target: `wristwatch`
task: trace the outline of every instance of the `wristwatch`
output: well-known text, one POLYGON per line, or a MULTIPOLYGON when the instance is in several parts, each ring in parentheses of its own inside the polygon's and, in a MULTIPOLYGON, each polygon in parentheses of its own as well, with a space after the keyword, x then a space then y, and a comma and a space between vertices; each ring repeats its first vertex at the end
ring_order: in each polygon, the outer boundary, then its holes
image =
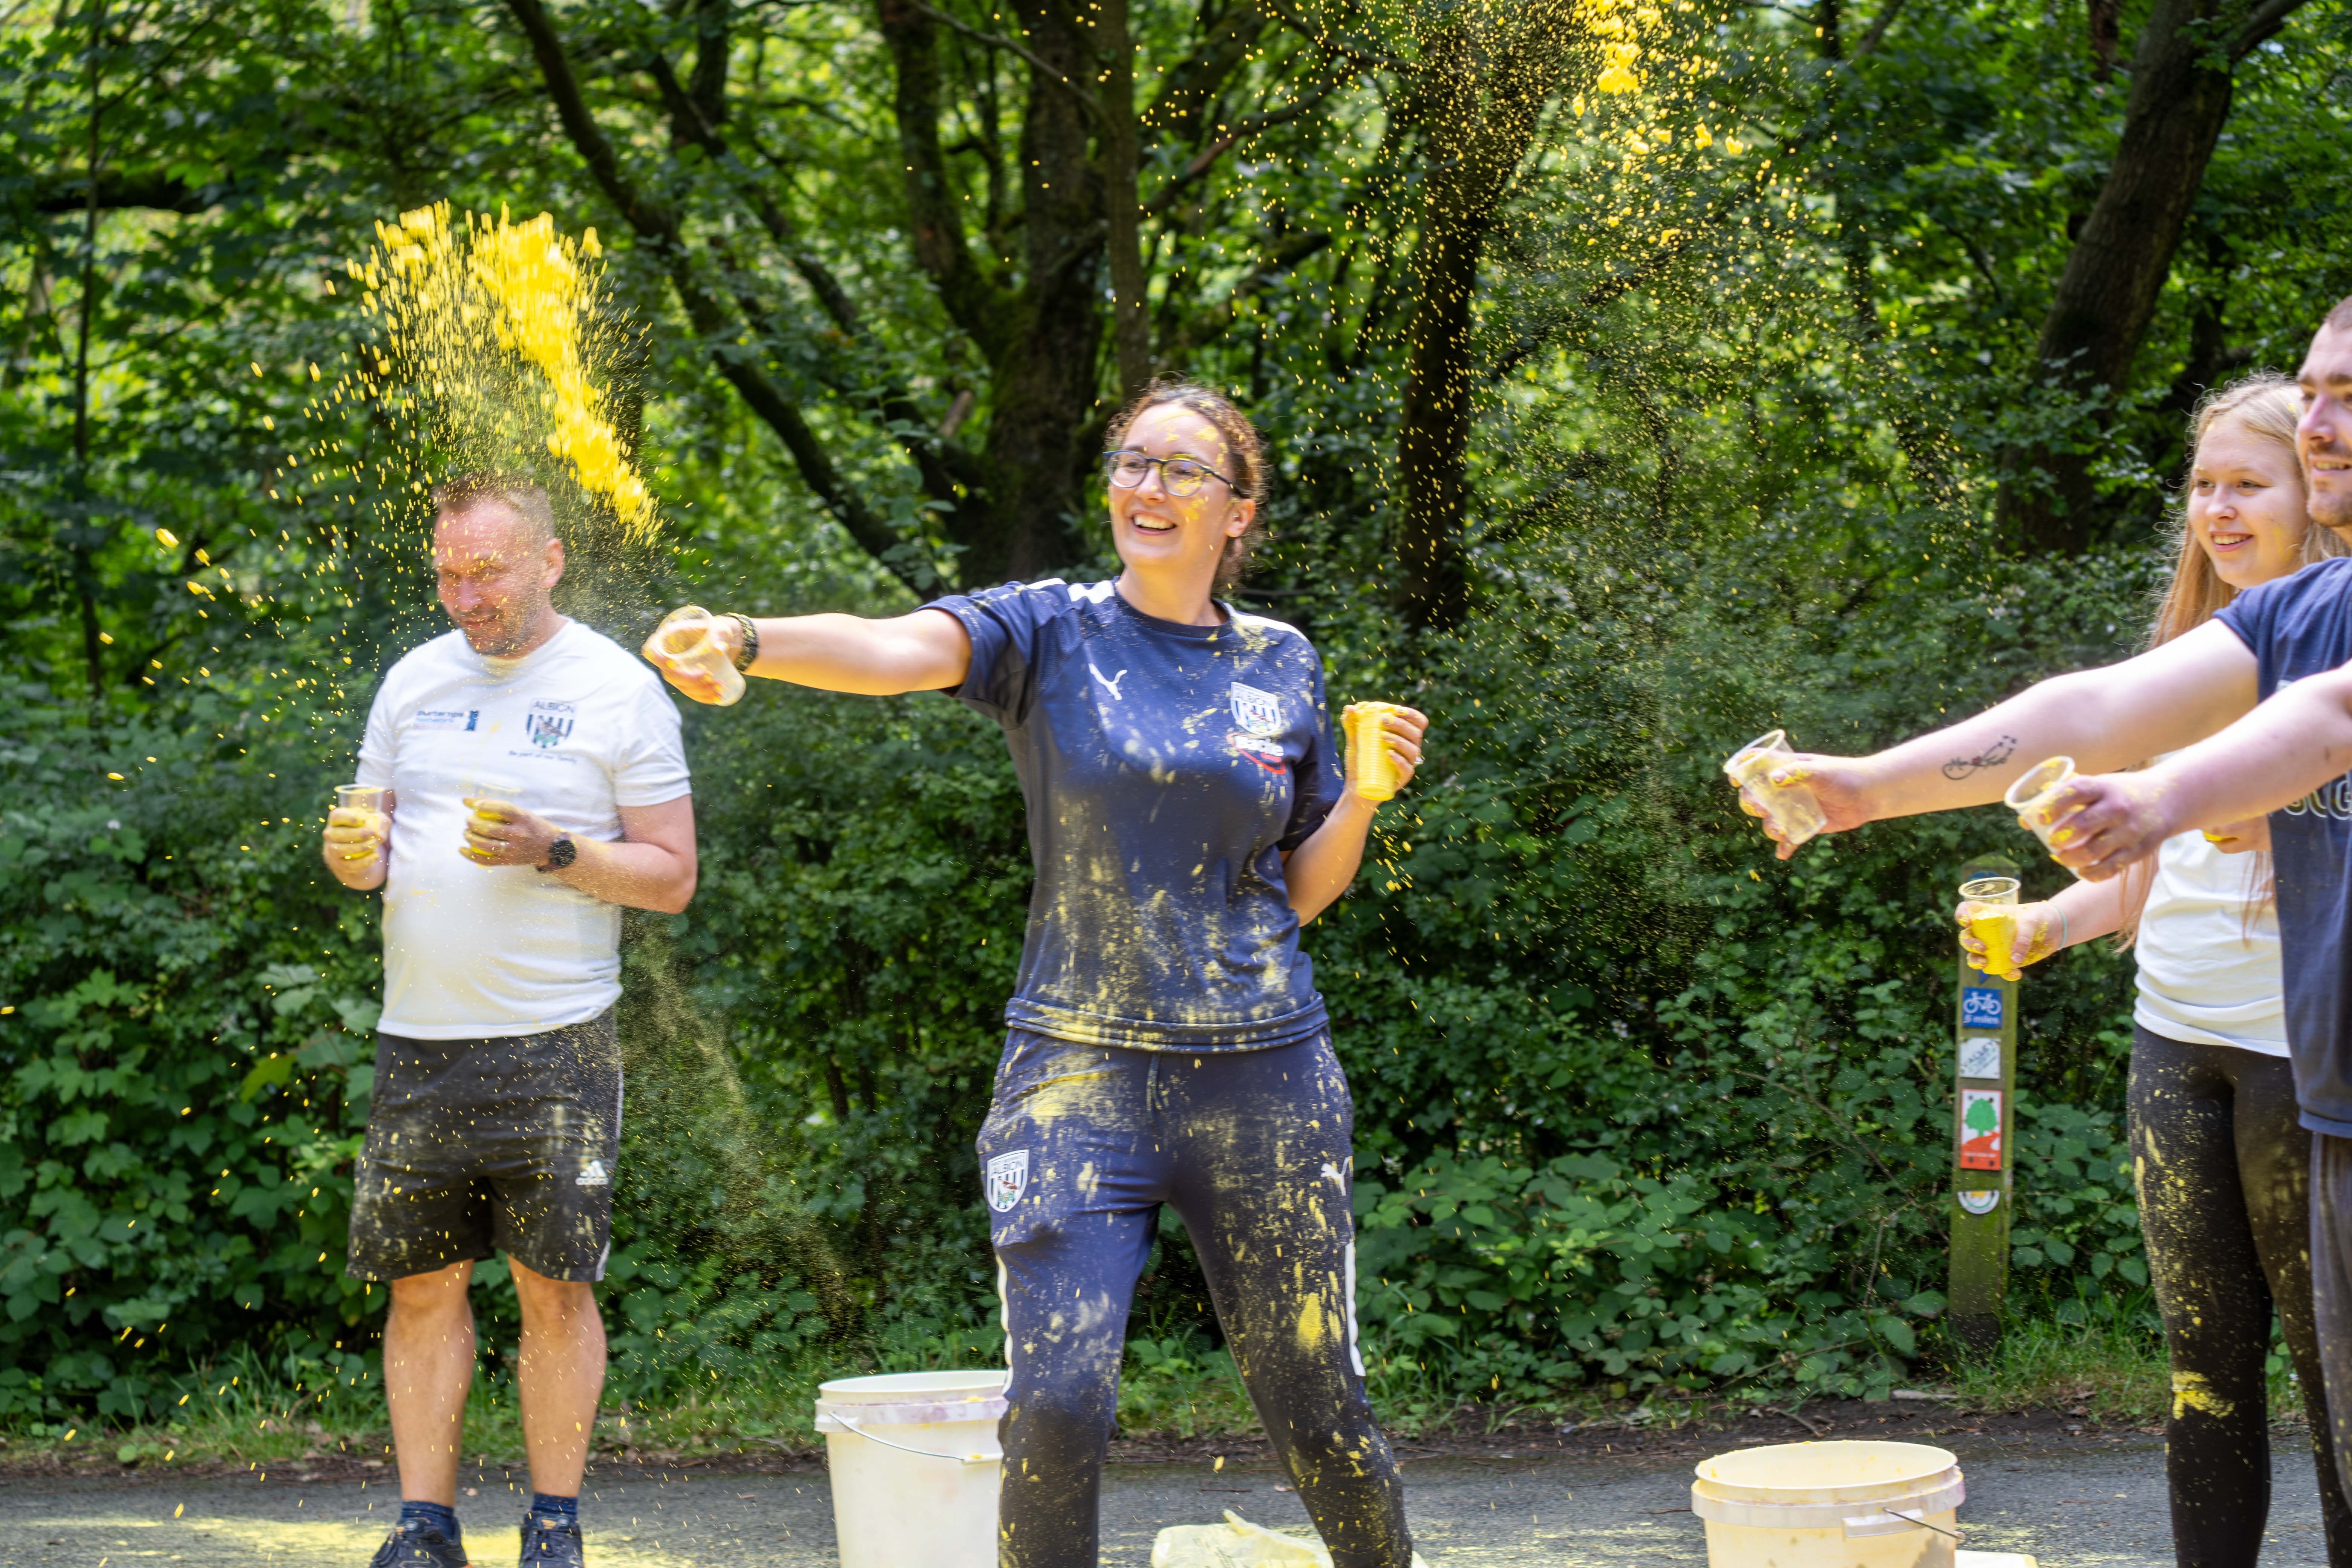
POLYGON ((561 835, 551 844, 546 861, 535 868, 542 873, 570 868, 577 859, 577 846, 569 835, 561 835))

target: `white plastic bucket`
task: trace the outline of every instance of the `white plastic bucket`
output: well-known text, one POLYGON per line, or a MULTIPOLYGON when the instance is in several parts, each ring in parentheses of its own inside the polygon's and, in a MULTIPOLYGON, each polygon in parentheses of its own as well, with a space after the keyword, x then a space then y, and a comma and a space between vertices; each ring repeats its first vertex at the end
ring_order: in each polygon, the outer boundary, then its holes
POLYGON ((820 1384, 815 1427, 825 1435, 841 1568, 993 1568, 997 1561, 997 1499, 1002 1464, 997 1422, 1007 1408, 1005 1369, 890 1374, 835 1380, 820 1384))
POLYGON ((1966 1495, 1962 1475, 1951 1452, 1925 1445, 1868 1441, 1829 1441, 1754 1447, 1708 1458, 1696 1467, 1691 1510, 1705 1522, 1710 1568, 1954 1568, 1957 1537, 1956 1512, 1966 1495))

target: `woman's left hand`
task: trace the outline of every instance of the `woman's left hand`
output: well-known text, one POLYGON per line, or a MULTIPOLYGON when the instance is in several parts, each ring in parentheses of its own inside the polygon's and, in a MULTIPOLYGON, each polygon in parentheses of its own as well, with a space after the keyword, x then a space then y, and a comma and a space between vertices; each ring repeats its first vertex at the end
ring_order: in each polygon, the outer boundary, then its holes
MULTIPOLYGON (((1422 743, 1430 720, 1417 709, 1393 704, 1391 710, 1382 715, 1385 744, 1398 769, 1398 788, 1400 792, 1410 784, 1422 759, 1422 743)), ((1343 747, 1344 765, 1350 795, 1355 782, 1352 750, 1343 747)), ((1347 711, 1355 713, 1360 722, 1365 717, 1361 704, 1350 704, 1347 711)))

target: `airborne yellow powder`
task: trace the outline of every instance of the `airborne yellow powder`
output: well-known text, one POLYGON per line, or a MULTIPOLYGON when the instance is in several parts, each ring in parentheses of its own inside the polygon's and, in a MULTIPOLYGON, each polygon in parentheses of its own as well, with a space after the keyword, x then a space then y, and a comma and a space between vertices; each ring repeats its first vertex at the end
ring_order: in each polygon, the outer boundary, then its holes
POLYGON ((1641 34, 1657 27, 1664 18, 1656 5, 1617 0, 1580 0, 1576 14, 1586 31, 1601 44, 1603 66, 1594 84, 1595 91, 1619 97, 1640 92, 1645 83, 1638 65, 1642 58, 1641 34))
POLYGON ((413 395, 427 402, 436 437, 469 462, 492 468, 513 466, 535 445, 566 464, 583 489, 606 502, 625 531, 642 538, 654 531, 655 503, 609 415, 614 343, 593 228, 575 239, 558 233, 548 213, 517 224, 507 216, 468 215, 454 222, 446 202, 404 214, 397 224, 377 224, 378 247, 346 270, 367 289, 361 307, 376 318, 391 346, 366 379, 405 382, 413 395))

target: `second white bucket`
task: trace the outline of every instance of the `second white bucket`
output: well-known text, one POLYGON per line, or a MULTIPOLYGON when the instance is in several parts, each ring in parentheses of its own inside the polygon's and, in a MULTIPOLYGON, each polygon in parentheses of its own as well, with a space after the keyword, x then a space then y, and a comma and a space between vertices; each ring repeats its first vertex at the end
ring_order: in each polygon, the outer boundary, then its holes
POLYGON ((1967 1492, 1954 1455, 1926 1445, 1867 1441, 1825 1441, 1750 1448, 1711 1458, 1696 1467, 1691 1510, 1705 1522, 1710 1568, 1954 1568, 1957 1542, 1956 1511, 1967 1492))
POLYGON ((815 1426, 825 1436, 841 1568, 992 1568, 997 1562, 997 1499, 1003 1458, 997 1434, 1008 1373, 1003 1369, 878 1375, 835 1380, 820 1384, 815 1426))

